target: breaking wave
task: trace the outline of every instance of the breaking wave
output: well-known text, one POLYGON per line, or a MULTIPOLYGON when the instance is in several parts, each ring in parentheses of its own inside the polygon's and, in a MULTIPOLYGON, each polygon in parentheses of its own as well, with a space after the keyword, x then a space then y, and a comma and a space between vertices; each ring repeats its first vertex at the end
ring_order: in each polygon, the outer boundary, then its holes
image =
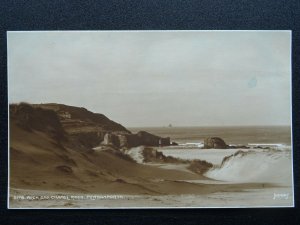
POLYGON ((185 143, 179 143, 178 145, 182 148, 196 148, 194 147, 200 148, 204 147, 204 143, 202 142, 189 142, 185 143))
POLYGON ((267 150, 261 151, 252 150, 248 151, 244 151, 240 150, 233 154, 229 156, 224 157, 221 165, 215 167, 205 173, 206 176, 213 179, 232 182, 263 182, 281 184, 291 184, 292 176, 292 169, 291 150, 282 150, 280 151, 272 149, 267 150))
POLYGON ((144 149, 144 146, 138 146, 140 147, 135 147, 128 150, 126 153, 128 155, 134 160, 138 163, 142 163, 144 162, 144 158, 142 153, 144 149))

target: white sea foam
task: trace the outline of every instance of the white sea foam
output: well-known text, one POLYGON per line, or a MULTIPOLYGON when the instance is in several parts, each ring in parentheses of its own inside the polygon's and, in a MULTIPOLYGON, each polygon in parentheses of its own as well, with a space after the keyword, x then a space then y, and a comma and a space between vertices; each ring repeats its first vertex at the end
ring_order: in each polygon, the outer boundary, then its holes
POLYGON ((182 149, 177 147, 177 149, 172 149, 164 148, 158 149, 166 156, 170 156, 181 159, 188 160, 195 160, 193 159, 205 160, 208 162, 215 164, 213 165, 218 165, 222 163, 223 158, 232 154, 240 150, 238 149, 208 149, 190 148, 186 148, 182 149))
POLYGON ((253 146, 284 146, 284 144, 280 143, 248 143, 248 145, 253 146))
MULTIPOLYGON (((249 149, 201 149, 195 146, 192 148, 189 142, 185 144, 187 145, 158 148, 164 155, 186 160, 195 160, 193 159, 205 160, 211 163, 215 166, 205 174, 208 177, 216 180, 230 182, 262 182, 275 183, 285 185, 291 185, 292 175, 292 169, 291 150, 290 146, 278 144, 270 145, 268 149, 258 149, 254 147, 249 149)), ((144 158, 142 154, 143 146, 139 147, 133 148, 126 153, 139 163, 143 163, 144 158)))
POLYGON ((279 148, 290 147, 286 145, 281 143, 248 143, 248 146, 255 146, 270 147, 277 147, 279 148))
POLYGON ((144 148, 144 146, 138 146, 140 147, 135 147, 128 150, 126 153, 127 154, 133 159, 137 162, 139 163, 143 163, 144 159, 143 154, 142 156, 142 152, 144 148))
POLYGON ((291 176, 292 172, 291 167, 292 164, 290 151, 280 151, 271 149, 269 150, 258 151, 256 150, 244 151, 240 151, 228 157, 222 163, 222 164, 208 171, 205 175, 210 178, 218 180, 240 182, 267 182, 287 185, 291 185, 291 176))
POLYGON ((203 142, 189 142, 187 143, 179 143, 179 146, 184 147, 196 147, 201 148, 205 145, 204 144, 203 142))

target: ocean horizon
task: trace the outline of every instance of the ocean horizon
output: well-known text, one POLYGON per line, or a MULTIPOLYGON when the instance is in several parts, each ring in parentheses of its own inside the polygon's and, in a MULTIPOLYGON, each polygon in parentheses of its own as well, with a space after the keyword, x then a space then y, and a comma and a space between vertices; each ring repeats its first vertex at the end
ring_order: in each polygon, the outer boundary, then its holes
POLYGON ((135 133, 142 130, 159 136, 166 137, 170 137, 172 141, 180 143, 195 142, 202 142, 205 138, 214 136, 224 139, 227 144, 239 144, 246 145, 254 143, 267 144, 280 144, 291 145, 291 126, 195 126, 185 127, 132 127, 128 128, 131 132, 135 133))

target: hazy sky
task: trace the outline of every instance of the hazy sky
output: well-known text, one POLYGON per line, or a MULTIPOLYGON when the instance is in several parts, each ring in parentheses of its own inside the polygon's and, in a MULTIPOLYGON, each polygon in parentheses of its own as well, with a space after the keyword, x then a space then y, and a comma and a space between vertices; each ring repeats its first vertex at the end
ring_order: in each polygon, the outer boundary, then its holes
POLYGON ((8 41, 9 101, 14 103, 22 101, 33 103, 43 103, 54 102, 83 107, 95 112, 103 113, 111 119, 128 127, 139 126, 166 126, 171 123, 175 126, 263 125, 286 125, 290 123, 290 31, 251 32, 239 31, 207 32, 188 31, 190 32, 8 32, 8 41))

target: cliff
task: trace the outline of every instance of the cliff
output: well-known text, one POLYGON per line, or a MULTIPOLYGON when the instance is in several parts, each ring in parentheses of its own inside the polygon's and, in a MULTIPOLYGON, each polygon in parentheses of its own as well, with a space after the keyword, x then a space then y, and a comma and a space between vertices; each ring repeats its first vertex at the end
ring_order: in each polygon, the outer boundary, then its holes
POLYGON ((107 145, 114 146, 120 148, 127 148, 136 147, 141 145, 148 146, 166 146, 170 145, 170 138, 163 138, 144 131, 141 131, 136 134, 128 134, 116 133, 118 134, 110 133, 106 133, 104 137, 104 139, 102 143, 103 145, 107 145))
POLYGON ((12 121, 16 121, 17 125, 25 129, 32 130, 38 130, 50 134, 60 140, 68 139, 73 146, 91 148, 101 145, 108 145, 115 148, 129 148, 141 145, 150 146, 163 146, 170 145, 170 139, 157 136, 144 131, 141 131, 136 134, 133 134, 122 125, 111 120, 102 114, 91 112, 84 108, 53 103, 43 104, 32 104, 22 103, 20 104, 14 104, 10 105, 10 116, 12 121))
POLYGON ((104 115, 99 113, 94 113, 84 108, 80 107, 70 106, 62 104, 49 103, 47 104, 34 104, 33 106, 37 108, 49 109, 55 111, 58 115, 63 126, 66 131, 70 133, 75 133, 85 131, 95 131, 93 130, 102 131, 118 131, 127 133, 131 133, 124 126, 111 120, 104 115))

